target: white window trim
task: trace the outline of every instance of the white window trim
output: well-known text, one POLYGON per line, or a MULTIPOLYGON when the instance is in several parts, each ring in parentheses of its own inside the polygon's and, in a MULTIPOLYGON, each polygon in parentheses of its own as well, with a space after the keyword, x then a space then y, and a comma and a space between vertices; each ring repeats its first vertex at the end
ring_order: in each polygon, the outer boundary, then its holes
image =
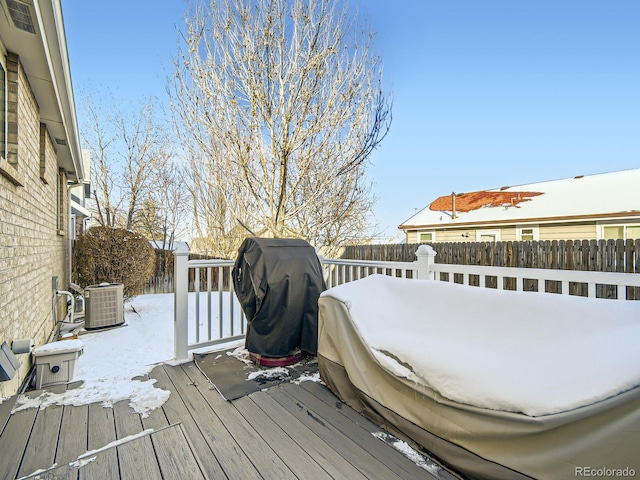
POLYGON ((475 238, 477 242, 483 241, 481 239, 482 234, 483 235, 493 235, 495 238, 495 242, 500 241, 501 233, 500 229, 486 229, 484 230, 476 230, 475 234, 475 238))
POLYGON ((517 227, 516 228, 516 238, 518 241, 522 241, 522 231, 525 230, 532 230, 533 236, 533 241, 538 241, 539 239, 539 226, 519 226, 517 227))
POLYGON ((627 238, 627 227, 634 226, 640 226, 639 224, 635 224, 614 223, 616 224, 601 224, 597 225, 597 230, 598 240, 604 240, 605 237, 604 232, 605 227, 612 227, 616 228, 623 227, 623 238, 626 242, 627 238))
POLYGON ((417 242, 420 243, 424 241, 420 239, 421 235, 422 234, 431 234, 432 238, 431 242, 436 242, 436 231, 434 230, 421 230, 417 231, 417 242))
POLYGON ((67 178, 64 169, 59 169, 56 181, 56 188, 57 192, 56 197, 56 226, 58 235, 64 236, 67 232, 64 231, 65 217, 67 214, 65 207, 65 197, 67 196, 66 181, 67 178))
POLYGON ((8 143, 8 75, 6 63, 6 51, 1 41, 0 44, 0 64, 5 76, 4 83, 1 87, 4 89, 4 100, 0 106, 3 110, 4 118, 4 145, 0 149, 0 175, 5 177, 16 186, 21 187, 24 185, 24 180, 17 168, 17 165, 9 163, 7 159, 8 143))

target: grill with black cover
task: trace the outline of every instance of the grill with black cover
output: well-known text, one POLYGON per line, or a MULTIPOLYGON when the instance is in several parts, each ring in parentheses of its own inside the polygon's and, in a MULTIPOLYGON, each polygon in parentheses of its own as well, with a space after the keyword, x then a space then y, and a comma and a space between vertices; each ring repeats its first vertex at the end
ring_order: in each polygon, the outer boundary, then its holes
POLYGON ((309 243, 300 239, 289 239, 248 237, 240 247, 233 271, 233 278, 236 294, 246 316, 248 325, 246 339, 246 348, 260 364, 292 364, 300 358, 301 351, 315 356, 317 352, 318 299, 321 292, 326 289, 321 265, 315 250, 309 243))

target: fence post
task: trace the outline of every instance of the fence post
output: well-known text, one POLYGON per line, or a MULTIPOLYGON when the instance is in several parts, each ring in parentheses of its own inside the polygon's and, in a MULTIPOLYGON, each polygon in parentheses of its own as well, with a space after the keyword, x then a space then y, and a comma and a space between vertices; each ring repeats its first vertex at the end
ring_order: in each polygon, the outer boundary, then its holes
POLYGON ((174 361, 188 360, 188 264, 189 252, 188 248, 178 246, 174 252, 174 361))
POLYGON ((435 280, 435 273, 432 268, 432 266, 435 262, 435 257, 437 253, 430 245, 420 245, 415 253, 417 260, 417 270, 419 279, 424 279, 435 280))

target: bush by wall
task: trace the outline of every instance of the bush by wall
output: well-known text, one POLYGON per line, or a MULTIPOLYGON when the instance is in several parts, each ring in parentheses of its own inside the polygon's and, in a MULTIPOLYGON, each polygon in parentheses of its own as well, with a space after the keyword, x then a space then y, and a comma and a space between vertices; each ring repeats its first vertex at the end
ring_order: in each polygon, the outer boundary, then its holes
POLYGON ((74 278, 83 287, 104 282, 124 284, 124 297, 127 299, 143 292, 144 288, 149 280, 153 275, 155 267, 155 253, 148 240, 138 234, 124 229, 104 227, 99 226, 91 228, 77 240, 74 252, 74 278))

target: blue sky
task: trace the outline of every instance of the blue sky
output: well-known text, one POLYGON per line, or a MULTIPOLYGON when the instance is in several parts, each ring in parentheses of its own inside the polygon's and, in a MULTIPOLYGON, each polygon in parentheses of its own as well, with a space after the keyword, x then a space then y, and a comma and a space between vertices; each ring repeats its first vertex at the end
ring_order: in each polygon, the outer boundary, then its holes
MULTIPOLYGON (((390 133, 373 156, 369 172, 378 200, 375 210, 376 220, 387 237, 397 233, 396 226, 441 195, 640 167, 640 3, 635 0, 539 0, 530 2, 507 0, 360 0, 360 7, 377 33, 376 46, 385 63, 385 85, 394 98, 393 121, 390 133)), ((62 0, 74 89, 99 95, 108 87, 124 106, 152 94, 166 100, 165 81, 177 43, 176 27, 181 25, 184 3, 179 0, 138 0, 102 2, 62 0)))

